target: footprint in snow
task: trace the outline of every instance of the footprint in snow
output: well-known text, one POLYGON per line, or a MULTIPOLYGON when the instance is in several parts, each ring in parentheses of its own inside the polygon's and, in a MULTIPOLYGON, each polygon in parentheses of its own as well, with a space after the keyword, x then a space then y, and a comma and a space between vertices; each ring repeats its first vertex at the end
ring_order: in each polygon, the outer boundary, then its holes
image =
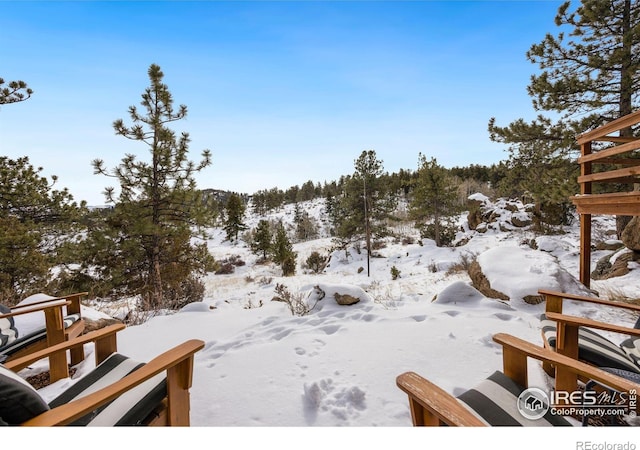
POLYGON ((282 329, 284 330, 280 330, 272 337, 277 341, 278 341, 286 337, 291 334, 293 330, 289 329, 282 329))
POLYGON ((315 382, 304 384, 303 404, 308 423, 311 424, 317 419, 318 414, 332 414, 342 421, 346 421, 350 418, 359 416, 360 411, 366 410, 366 394, 362 389, 357 386, 341 386, 336 384, 332 378, 326 378, 315 382))
POLYGON ((327 334, 327 335, 331 335, 334 334, 341 329, 341 326, 337 325, 329 325, 319 328, 327 334))
POLYGON ((495 313, 494 316, 501 320, 506 321, 508 321, 514 319, 515 316, 511 315, 512 314, 500 313, 495 313))

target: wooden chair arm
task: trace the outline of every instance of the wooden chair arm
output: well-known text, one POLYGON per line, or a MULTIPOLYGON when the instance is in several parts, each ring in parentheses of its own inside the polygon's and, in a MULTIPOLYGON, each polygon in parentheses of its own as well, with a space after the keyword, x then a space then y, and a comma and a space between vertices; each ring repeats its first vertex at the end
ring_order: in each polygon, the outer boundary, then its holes
POLYGON ((155 358, 137 370, 111 385, 97 391, 91 394, 46 412, 24 423, 25 426, 45 426, 66 425, 94 410, 98 407, 113 400, 122 394, 158 374, 167 370, 167 383, 168 387, 176 383, 180 384, 182 388, 188 389, 191 385, 191 371, 185 376, 184 372, 180 372, 169 370, 185 362, 192 369, 194 354, 205 346, 202 340, 190 340, 179 345, 155 358), (178 381, 169 378, 178 376, 178 381))
POLYGON ((0 314, 0 319, 3 318, 12 317, 39 311, 45 311, 70 305, 72 303, 66 299, 60 298, 52 299, 43 302, 39 302, 32 304, 18 307, 14 307, 10 313, 0 314))
POLYGON ((514 336, 503 333, 493 335, 493 340, 503 346, 503 370, 505 374, 523 386, 528 388, 526 365, 526 358, 528 357, 551 364, 564 370, 585 378, 597 381, 621 392, 627 392, 640 389, 638 385, 623 378, 613 375, 594 366, 551 350, 543 348, 514 336))
POLYGON ((443 389, 417 374, 413 372, 407 372, 400 375, 396 378, 396 385, 409 396, 409 400, 413 423, 417 426, 422 426, 426 425, 437 426, 442 423, 452 426, 486 426, 483 422, 466 408, 454 397, 443 389))
POLYGON ((564 299, 587 302, 601 305, 627 309, 640 312, 640 305, 602 299, 595 297, 590 297, 572 294, 549 290, 541 289, 537 292, 547 298, 547 311, 562 312, 562 300, 564 299), (557 305, 552 301, 548 301, 551 299, 559 299, 559 309, 555 309, 557 305))
POLYGON ((32 302, 26 305, 20 305, 11 307, 12 313, 17 310, 21 310, 23 308, 29 308, 35 305, 45 305, 56 302, 60 300, 66 300, 67 302, 65 306, 67 306, 67 314, 75 314, 81 312, 80 303, 80 298, 84 296, 88 295, 88 292, 80 292, 66 295, 48 299, 32 302))
POLYGON ((606 331, 629 335, 630 336, 640 337, 640 329, 626 327, 593 320, 588 318, 573 316, 551 312, 546 313, 546 317, 559 323, 565 324, 578 327, 585 327, 598 329, 606 331))
MULTIPOLYGON (((511 335, 500 333, 493 336, 493 340, 503 346, 503 373, 526 389, 528 386, 527 359, 531 358, 548 363, 589 379, 595 380, 620 392, 636 392, 640 386, 632 382, 572 358, 538 346, 511 335)), ((401 390, 408 394, 411 412, 414 425, 438 425, 442 423, 452 426, 484 426, 485 424, 459 402, 456 398, 433 383, 412 372, 406 372, 397 377, 396 383, 401 390)))
MULTIPOLYGON (((32 353, 27 355, 10 360, 4 363, 4 366, 16 372, 39 360, 59 352, 69 350, 91 342, 96 342, 96 362, 98 363, 109 355, 99 355, 101 343, 111 342, 115 343, 115 336, 117 332, 126 328, 124 324, 114 324, 88 333, 75 338, 32 353)), ((113 350, 115 352, 115 344, 113 350)))

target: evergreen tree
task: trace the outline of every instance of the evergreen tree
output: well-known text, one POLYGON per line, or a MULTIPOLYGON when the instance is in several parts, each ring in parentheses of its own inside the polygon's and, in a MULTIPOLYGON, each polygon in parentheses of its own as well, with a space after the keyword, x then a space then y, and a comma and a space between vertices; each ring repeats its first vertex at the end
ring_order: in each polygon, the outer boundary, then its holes
POLYGON ((40 175, 42 168, 34 168, 26 156, 14 160, 2 155, 0 159, 0 297, 9 303, 31 293, 43 290, 49 281, 50 271, 55 264, 70 262, 64 259, 61 249, 82 226, 80 222, 82 215, 86 213, 85 204, 76 204, 67 189, 59 190, 53 189, 58 177, 52 176, 50 180, 40 175))
POLYGON ((313 200, 316 195, 316 189, 313 182, 310 180, 303 184, 300 190, 299 194, 298 201, 306 201, 313 200))
POLYGON ((0 105, 20 102, 29 99, 33 92, 32 89, 28 87, 26 82, 18 80, 19 81, 11 81, 6 84, 4 79, 0 77, 0 105))
POLYGON ((195 164, 188 159, 189 135, 184 131, 178 138, 168 125, 187 116, 187 108, 182 104, 174 111, 172 95, 163 80, 164 75, 159 66, 152 63, 148 71, 150 86, 143 92, 141 104, 145 113, 141 114, 135 106, 128 108, 133 125, 127 127, 121 118, 113 123, 116 134, 145 144, 150 151, 151 162, 138 161, 134 155, 126 155, 119 166, 109 172, 101 159, 96 159, 93 163, 95 173, 116 178, 121 187, 117 199, 114 188, 108 187, 105 191, 107 201, 115 203, 114 212, 105 225, 110 240, 103 242, 94 234, 95 242, 112 247, 111 261, 97 261, 106 275, 118 280, 124 273, 123 288, 132 293, 142 294, 144 308, 155 309, 164 306, 164 289, 179 292, 178 287, 193 275, 206 271, 212 261, 204 244, 192 244, 192 238, 214 219, 204 204, 201 193, 197 190, 194 175, 211 164, 209 150, 203 151, 201 163, 195 164))
MULTIPOLYGON (((438 247, 445 245, 444 233, 447 221, 459 211, 457 200, 457 184, 446 169, 438 164, 435 158, 427 159, 425 155, 420 154, 416 183, 410 205, 411 216, 418 221, 428 219, 432 221, 433 229, 433 238, 438 247)), ((423 228, 426 224, 420 222, 419 226, 423 228)))
POLYGON ((226 219, 224 227, 227 236, 227 240, 232 241, 237 241, 238 239, 239 232, 247 229, 246 225, 243 222, 243 220, 246 208, 242 199, 237 193, 232 193, 229 197, 225 208, 226 212, 226 219))
POLYGON ((295 274, 295 262, 297 255, 297 253, 293 251, 292 245, 288 237, 284 224, 280 221, 276 227, 276 231, 273 244, 271 250, 272 254, 272 258, 275 263, 280 265, 283 270, 283 274, 287 276, 295 274))
POLYGON ((262 253, 262 258, 266 260, 269 252, 270 252, 272 244, 272 237, 271 226, 267 220, 261 219, 253 233, 253 237, 251 247, 251 249, 255 254, 262 253))
POLYGON ((332 216, 334 220, 334 231, 339 244, 344 247, 355 238, 360 240, 363 236, 367 243, 368 252, 371 252, 371 239, 385 236, 388 232, 384 219, 388 218, 396 205, 395 197, 389 192, 385 183, 381 182, 380 177, 383 172, 383 162, 378 159, 374 150, 363 151, 355 161, 355 173, 349 177, 343 177, 340 182, 343 187, 342 195, 332 207, 332 216))
MULTIPOLYGON (((519 181, 520 187, 533 194, 540 209, 562 197, 567 204, 566 194, 576 192, 577 165, 572 165, 578 149, 575 143, 576 135, 630 113, 636 105, 637 90, 640 79, 638 50, 640 45, 640 5, 630 0, 584 0, 573 10, 569 1, 559 7, 555 20, 557 26, 571 31, 567 34, 563 31, 554 36, 548 33, 543 41, 533 45, 527 53, 527 58, 540 67, 540 73, 533 75, 528 90, 536 110, 554 112, 561 116, 558 120, 540 115, 529 123, 520 118, 504 128, 497 126, 494 117, 489 122, 490 139, 509 145, 510 167, 529 175, 519 181), (550 199, 542 196, 550 191, 550 199)), ((621 132, 621 136, 632 136, 633 130, 627 129, 621 132)))
MULTIPOLYGON (((587 113, 594 126, 631 113, 633 109, 633 102, 640 78, 638 50, 640 45, 640 3, 630 0, 585 0, 572 12, 569 0, 561 5, 555 19, 557 27, 567 27, 571 29, 568 39, 563 31, 556 36, 547 35, 541 43, 533 45, 527 54, 529 60, 540 67, 541 73, 532 76, 528 91, 533 98, 533 105, 536 110, 556 111, 568 117, 587 113)), ((624 133, 631 133, 628 128, 624 133)))

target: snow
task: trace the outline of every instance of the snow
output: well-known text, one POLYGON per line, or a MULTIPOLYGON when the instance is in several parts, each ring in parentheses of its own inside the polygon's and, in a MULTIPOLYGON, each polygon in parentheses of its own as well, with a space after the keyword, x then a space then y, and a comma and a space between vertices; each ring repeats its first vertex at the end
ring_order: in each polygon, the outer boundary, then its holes
MULTIPOLYGON (((401 443, 427 443, 434 439, 459 440, 472 439, 474 448, 511 448, 516 439, 520 448, 539 448, 548 438, 555 448, 576 447, 576 440, 604 440, 612 436, 604 429, 540 433, 521 439, 528 431, 501 430, 513 439, 478 439, 479 430, 417 432, 406 428, 412 424, 406 395, 395 386, 395 377, 405 371, 416 371, 455 395, 502 368, 501 348, 491 340, 493 335, 502 331, 541 345, 539 317, 545 306, 526 303, 523 298, 543 288, 586 294, 578 282, 579 230, 575 224, 556 236, 537 236, 526 229, 489 227, 485 233, 470 230, 461 215, 459 240, 466 239, 466 245, 440 249, 430 240, 406 244, 391 240, 371 258, 368 277, 366 254, 355 249, 332 251, 329 265, 322 274, 305 273, 300 265, 313 250, 329 254, 332 240, 325 233, 316 240, 294 244, 299 266, 296 277, 282 277, 277 266, 254 263, 257 258, 242 244, 229 244, 220 230, 212 230, 209 248, 217 259, 238 255, 247 263, 230 275, 210 275, 206 280, 205 301, 187 306, 175 314, 157 316, 138 326, 129 326, 117 336, 119 351, 143 362, 189 338, 201 339, 207 344, 196 356, 191 397, 191 437, 226 436, 246 445, 300 448, 362 442, 400 447, 401 443), (475 255, 492 287, 510 296, 508 301, 487 298, 472 287, 466 270, 454 270, 456 264, 475 255), (305 316, 293 316, 285 303, 272 301, 278 282, 312 310, 305 316), (348 307, 336 304, 333 294, 349 294, 361 301, 348 307), (395 266, 401 274, 393 281, 389 270, 395 266), (256 427, 244 434, 242 427, 256 427)), ((623 291, 630 298, 640 298, 640 271, 636 264, 627 276, 592 283, 602 293, 623 291)), ((633 324, 635 318, 627 314, 569 303, 566 310, 602 320, 633 324)), ((548 390, 551 382, 537 363, 530 363, 530 384, 548 390)), ((49 399, 74 381, 66 379, 40 390, 49 399)), ((613 219, 602 218, 594 221, 594 227, 603 230, 614 227, 613 219)), ((293 216, 291 204, 273 215, 286 220, 293 216)), ((322 213, 320 200, 306 206, 318 218, 322 213)), ((508 221, 510 213, 522 215, 523 204, 517 212, 500 211, 498 222, 508 221)), ((615 442, 626 442, 628 429, 616 429, 615 442)), ((78 377, 91 369, 91 356, 79 367, 78 377)), ((594 251, 592 267, 607 252, 594 251)), ((83 313, 101 317, 104 313, 87 307, 83 313)), ((473 197, 489 205, 489 199, 478 194, 473 197)), ((246 222, 254 227, 258 219, 251 216, 246 222)), ((162 447, 173 441, 161 439, 162 447)))

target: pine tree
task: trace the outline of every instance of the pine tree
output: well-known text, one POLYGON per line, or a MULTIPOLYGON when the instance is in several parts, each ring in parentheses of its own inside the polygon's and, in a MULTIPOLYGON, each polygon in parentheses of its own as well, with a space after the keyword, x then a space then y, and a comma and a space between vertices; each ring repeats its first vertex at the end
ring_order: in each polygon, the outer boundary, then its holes
POLYGON ((113 278, 119 278, 118 270, 128 275, 123 282, 126 289, 142 295, 144 308, 153 309, 163 306, 165 288, 177 292, 176 286, 186 281, 190 275, 207 269, 210 259, 205 244, 194 245, 191 238, 197 236, 197 232, 212 222, 213 218, 196 187, 194 175, 211 164, 209 150, 203 151, 201 163, 195 164, 188 159, 189 134, 184 132, 178 137, 168 125, 187 116, 187 108, 182 104, 174 111, 172 95, 163 80, 164 75, 159 66, 152 63, 148 71, 150 85, 142 95, 143 116, 134 105, 128 109, 133 125, 126 126, 121 118, 112 123, 116 134, 145 144, 150 152, 151 162, 140 161, 133 155, 126 155, 119 166, 109 172, 101 159, 96 159, 93 163, 95 173, 116 178, 120 185, 120 192, 117 198, 115 188, 109 187, 105 190, 107 201, 115 203, 114 213, 107 222, 113 254, 113 266, 101 266, 113 278))
MULTIPOLYGON (((640 60, 637 56, 640 39, 640 3, 629 0, 585 0, 572 12, 569 0, 561 5, 555 19, 557 27, 570 27, 569 37, 562 31, 555 37, 548 33, 541 43, 533 45, 527 54, 528 59, 539 66, 542 72, 532 76, 528 91, 533 98, 533 105, 536 110, 556 111, 567 117, 587 113, 595 125, 632 113, 634 95, 640 82, 640 60)), ((624 133, 631 133, 628 128, 624 133)))
POLYGON ((422 228, 426 225, 422 222, 427 219, 431 221, 433 226, 433 238, 438 247, 447 244, 444 233, 447 222, 459 211, 457 200, 457 183, 445 168, 439 165, 435 158, 427 159, 425 155, 420 154, 416 183, 410 205, 411 216, 420 222, 418 226, 422 228))
POLYGON ((251 245, 251 249, 255 254, 262 253, 263 260, 266 260, 269 252, 270 252, 272 244, 272 237, 271 226, 267 220, 261 219, 253 233, 253 237, 251 245))
POLYGON ((355 171, 353 176, 345 177, 342 181, 343 190, 342 195, 332 206, 332 216, 334 220, 334 231, 339 244, 344 247, 354 239, 364 238, 367 244, 368 253, 371 251, 371 239, 385 236, 388 232, 384 219, 388 218, 396 205, 395 197, 388 191, 387 186, 379 179, 383 172, 383 162, 378 159, 375 150, 368 150, 361 153, 354 163, 355 171))
POLYGON ((295 261, 297 257, 297 253, 293 251, 292 245, 287 235, 287 233, 283 223, 280 221, 276 227, 276 231, 272 247, 271 246, 272 258, 275 263, 280 265, 283 270, 283 275, 288 276, 295 274, 295 261))
MULTIPOLYGON (((640 79, 640 60, 637 56, 640 45, 640 5, 630 0, 584 0, 573 10, 569 1, 561 5, 555 18, 555 25, 571 31, 567 35, 563 30, 555 36, 547 34, 543 41, 531 46, 526 57, 540 68, 540 73, 532 75, 528 90, 536 110, 553 112, 561 116, 557 120, 541 115, 529 123, 520 118, 506 127, 497 126, 494 117, 489 122, 490 139, 509 145, 510 167, 529 175, 519 181, 521 189, 533 194, 540 209, 557 202, 568 203, 567 196, 576 192, 577 165, 573 164, 578 150, 575 141, 577 135, 602 124, 630 113, 637 104, 635 99, 640 79)), ((631 128, 621 131, 622 136, 632 136, 631 128)))
POLYGON ((54 176, 49 180, 39 174, 43 169, 32 166, 28 157, 22 157, 14 160, 2 155, 0 159, 0 297, 12 301, 39 290, 43 290, 49 281, 50 271, 55 264, 71 262, 63 259, 64 255, 60 254, 61 247, 69 243, 69 236, 82 229, 80 221, 86 210, 84 203, 76 204, 67 189, 58 190, 52 189, 58 178, 54 176))
POLYGON ((232 193, 228 198, 225 209, 226 211, 226 219, 224 227, 228 240, 232 242, 238 240, 238 236, 240 232, 246 230, 247 226, 243 222, 246 207, 241 197, 237 193, 232 193))
POLYGON ((20 102, 29 99, 33 92, 32 89, 28 87, 27 83, 23 81, 11 81, 6 84, 3 78, 0 78, 0 105, 20 102))

